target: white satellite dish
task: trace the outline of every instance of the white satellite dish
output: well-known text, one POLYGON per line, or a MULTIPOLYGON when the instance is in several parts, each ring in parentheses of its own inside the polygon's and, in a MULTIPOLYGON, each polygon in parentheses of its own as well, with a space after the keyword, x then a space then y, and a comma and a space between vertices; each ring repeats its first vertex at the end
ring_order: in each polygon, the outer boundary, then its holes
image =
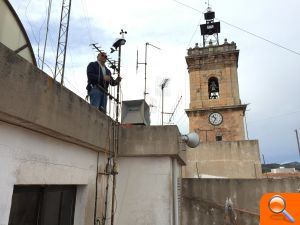
POLYGON ((186 143, 188 147, 193 148, 197 147, 200 143, 200 140, 198 134, 194 132, 190 133, 186 135, 183 135, 181 136, 182 140, 186 143))

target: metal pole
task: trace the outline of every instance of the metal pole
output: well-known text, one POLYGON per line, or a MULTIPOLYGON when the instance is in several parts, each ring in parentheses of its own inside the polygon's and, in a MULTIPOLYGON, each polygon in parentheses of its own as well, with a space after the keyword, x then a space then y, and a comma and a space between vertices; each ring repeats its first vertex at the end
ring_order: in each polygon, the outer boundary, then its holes
POLYGON ((115 135, 118 135, 117 129, 118 125, 115 123, 113 123, 113 133, 114 143, 114 147, 112 155, 113 163, 112 173, 113 177, 112 196, 111 220, 111 225, 115 224, 114 223, 115 205, 115 198, 116 180, 116 158, 115 160, 116 155, 117 141, 117 136, 115 135))
MULTIPOLYGON (((116 118, 116 122, 113 123, 113 146, 114 146, 112 158, 113 162, 113 169, 112 173, 113 177, 112 198, 111 218, 111 225, 115 224, 114 223, 115 205, 115 200, 116 180, 117 171, 116 166, 116 159, 118 152, 118 147, 119 127, 119 121, 118 123, 119 115, 119 103, 120 103, 119 99, 120 87, 120 83, 118 83, 117 88, 117 101, 116 118)), ((121 44, 118 49, 118 79, 120 79, 121 58, 121 44)), ((122 29, 120 34, 122 34, 124 35, 123 31, 122 29)))
POLYGON ((146 73, 147 69, 147 49, 148 43, 149 42, 145 43, 145 61, 144 66, 145 64, 144 75, 145 73, 144 78, 144 100, 146 101, 147 90, 146 89, 146 77, 147 71, 146 73))
POLYGON ((110 157, 108 157, 106 167, 105 174, 106 172, 106 183, 105 198, 105 205, 104 214, 102 218, 102 224, 105 224, 107 215, 107 207, 108 197, 109 181, 110 176, 109 172, 111 171, 108 171, 110 164, 110 157))
POLYGON ((300 149, 299 138, 297 129, 295 130, 297 142, 299 154, 299 158, 300 156, 300 149))
POLYGON ((146 79, 147 73, 147 49, 148 45, 149 45, 159 50, 161 50, 160 48, 147 42, 145 44, 145 64, 144 62, 145 68, 145 79, 144 77, 145 81, 145 85, 144 89, 145 87, 144 94, 144 99, 146 102, 146 95, 148 94, 146 88, 147 88, 146 83, 147 77, 146 79))
POLYGON ((44 47, 42 61, 42 69, 41 67, 42 71, 44 66, 45 54, 46 50, 47 42, 49 27, 50 17, 52 2, 52 0, 49 0, 48 9, 47 24, 45 38, 44 47))
MULTIPOLYGON (((117 102, 116 117, 116 121, 118 124, 119 110, 119 99, 120 87, 120 83, 118 83, 117 86, 117 102)), ((120 73, 121 57, 121 45, 119 46, 118 55, 118 71, 117 69, 118 75, 118 79, 120 79, 120 73)))
POLYGON ((163 104, 164 94, 163 90, 164 88, 162 84, 162 127, 163 125, 163 117, 164 111, 163 107, 164 103, 163 104))

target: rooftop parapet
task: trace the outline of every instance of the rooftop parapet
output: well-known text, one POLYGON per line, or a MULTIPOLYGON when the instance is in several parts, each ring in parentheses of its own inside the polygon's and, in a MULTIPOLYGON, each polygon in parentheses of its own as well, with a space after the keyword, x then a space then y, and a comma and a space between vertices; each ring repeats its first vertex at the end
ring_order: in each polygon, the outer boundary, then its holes
MULTIPOLYGON (((97 151, 106 152, 111 149, 113 137, 112 119, 104 114, 72 92, 66 88, 62 86, 52 78, 2 44, 0 42, 0 121, 1 121, 38 132, 49 136, 97 151)), ((119 143, 119 148, 120 156, 168 156, 176 158, 183 164, 185 163, 185 144, 182 142, 180 133, 177 126, 131 126, 122 125, 120 130, 119 143)))
POLYGON ((211 54, 219 54, 219 53, 235 51, 237 50, 237 47, 235 42, 228 43, 226 38, 223 45, 212 45, 212 43, 210 43, 210 45, 206 47, 199 47, 198 43, 196 43, 194 48, 189 48, 188 51, 188 56, 206 55, 211 54))
POLYGON ((188 67, 189 70, 198 69, 205 69, 205 65, 208 64, 233 64, 238 63, 239 50, 237 50, 237 47, 235 42, 228 43, 226 38, 223 45, 214 45, 211 43, 206 47, 199 47, 198 43, 196 43, 194 48, 188 48, 187 53, 186 60, 188 67))

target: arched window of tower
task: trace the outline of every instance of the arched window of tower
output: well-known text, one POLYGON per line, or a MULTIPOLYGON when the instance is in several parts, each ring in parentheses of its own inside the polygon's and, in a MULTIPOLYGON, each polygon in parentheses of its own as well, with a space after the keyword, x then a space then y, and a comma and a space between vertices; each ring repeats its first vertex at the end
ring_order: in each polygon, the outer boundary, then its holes
POLYGON ((210 77, 208 81, 208 93, 209 99, 218 99, 219 97, 219 83, 217 78, 215 77, 210 77))

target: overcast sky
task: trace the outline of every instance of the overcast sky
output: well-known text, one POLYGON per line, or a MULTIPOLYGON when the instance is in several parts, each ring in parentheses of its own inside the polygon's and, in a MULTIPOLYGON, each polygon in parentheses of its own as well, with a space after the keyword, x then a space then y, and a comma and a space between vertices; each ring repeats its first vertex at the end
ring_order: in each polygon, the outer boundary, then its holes
MULTIPOLYGON (((194 46, 196 42, 202 43, 198 24, 205 22, 203 16, 199 11, 205 12, 207 5, 205 1, 195 0, 177 0, 193 8, 187 7, 173 0, 131 0, 123 1, 111 0, 107 1, 93 0, 73 0, 72 4, 65 76, 65 85, 84 99, 86 92, 86 67, 89 62, 96 60, 96 53, 89 45, 97 42, 104 50, 108 52, 112 44, 118 36, 121 28, 128 32, 125 37, 127 42, 122 51, 122 92, 123 100, 142 99, 144 90, 144 66, 140 65, 136 73, 136 51, 139 50, 139 62, 144 62, 144 53, 145 43, 148 42, 160 48, 160 50, 148 46, 147 89, 148 95, 147 102, 155 106, 151 108, 151 120, 153 125, 161 123, 161 92, 158 86, 164 78, 169 78, 170 82, 165 90, 165 111, 172 112, 181 96, 182 98, 172 120, 172 124, 177 124, 182 133, 187 133, 189 129, 188 119, 183 110, 189 108, 189 84, 187 67, 185 59, 187 49, 194 46)), ((240 97, 242 102, 249 104, 246 114, 248 129, 249 139, 258 139, 261 153, 264 154, 267 163, 276 162, 299 161, 295 129, 300 129, 300 74, 299 12, 300 4, 299 0, 289 0, 285 1, 273 0, 211 0, 210 4, 216 13, 216 18, 227 23, 221 22, 220 42, 227 38, 229 42, 234 41, 240 51, 238 72, 239 76, 240 97), (296 53, 284 49, 227 24, 231 24, 289 49, 296 53)), ((10 0, 23 23, 32 43, 37 58, 38 48, 42 54, 45 31, 48 0, 10 0)), ((46 72, 52 76, 50 69, 54 71, 54 66, 60 13, 62 1, 53 1, 50 25, 50 33, 46 56, 47 63, 46 72)), ((113 53, 111 57, 117 60, 117 54, 113 53)), ((165 115, 165 123, 170 119, 165 115)))

